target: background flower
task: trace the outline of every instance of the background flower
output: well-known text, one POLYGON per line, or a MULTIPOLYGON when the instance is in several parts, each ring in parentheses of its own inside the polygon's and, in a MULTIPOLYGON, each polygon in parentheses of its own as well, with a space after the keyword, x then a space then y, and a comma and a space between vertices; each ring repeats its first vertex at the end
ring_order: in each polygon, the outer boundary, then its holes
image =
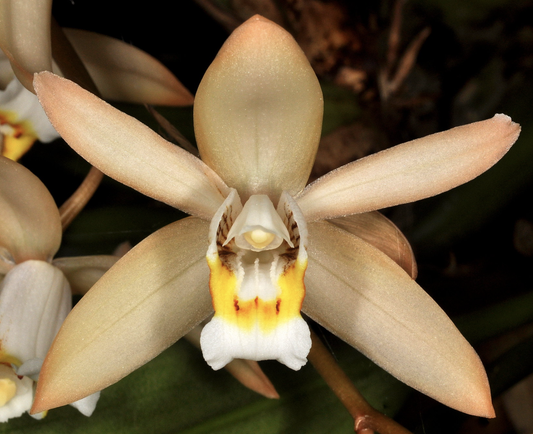
POLYGON ((65 74, 85 86, 92 89, 95 83, 98 90, 106 99, 137 103, 179 106, 192 104, 192 95, 165 66, 148 54, 120 40, 88 31, 73 29, 61 29, 51 18, 52 0, 32 0, 25 2, 1 0, 0 7, 0 149, 3 155, 17 161, 36 140, 47 143, 59 137, 44 115, 36 98, 32 95, 33 89, 32 85, 33 73, 45 70, 55 71, 61 75, 65 74), (76 62, 76 55, 81 59, 81 64, 76 62))
MULTIPOLYGON (((0 229, 0 360, 1 372, 0 393, 3 397, 0 407, 0 421, 4 422, 13 417, 17 417, 32 407, 34 389, 33 381, 37 381, 43 360, 58 330, 72 307, 72 292, 84 294, 118 258, 113 256, 99 256, 80 258, 64 258, 57 261, 52 260, 61 243, 61 224, 58 210, 51 195, 39 179, 22 166, 4 157, 0 157, 0 215, 2 222, 0 229)), ((86 415, 91 415, 98 397, 96 396, 75 405, 86 415)))

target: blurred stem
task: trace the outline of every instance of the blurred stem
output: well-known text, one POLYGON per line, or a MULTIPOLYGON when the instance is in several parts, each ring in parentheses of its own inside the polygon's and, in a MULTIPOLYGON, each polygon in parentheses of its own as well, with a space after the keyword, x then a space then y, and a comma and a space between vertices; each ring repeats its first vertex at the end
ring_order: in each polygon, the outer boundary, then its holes
POLYGON ((396 93, 407 77, 410 73, 416 61, 417 57, 422 45, 429 35, 430 31, 429 27, 424 28, 413 40, 409 45, 402 57, 398 61, 399 47, 401 38, 402 10, 406 0, 396 0, 393 13, 393 18, 389 35, 387 57, 385 66, 379 74, 379 87, 381 96, 384 102, 388 100, 392 94, 396 93))
MULTIPOLYGON (((51 33, 52 43, 52 55, 65 77, 75 82, 94 94, 100 96, 97 88, 81 60, 67 38, 62 29, 54 19, 52 19, 51 33)), ((81 184, 71 196, 63 203, 59 209, 63 232, 68 227, 73 220, 82 210, 93 195, 103 178, 103 173, 92 166, 89 172, 81 184)))
POLYGON ((337 363, 329 351, 315 333, 311 330, 312 346, 308 359, 342 403, 353 418, 355 426, 355 432, 359 434, 373 434, 375 430, 382 434, 410 434, 410 432, 394 421, 371 407, 359 392, 355 386, 337 363))
POLYGON ((84 207, 93 195, 103 178, 103 173, 93 166, 91 168, 85 178, 80 185, 75 191, 59 208, 60 217, 63 231, 65 230, 84 207))
POLYGON ((401 37, 402 11, 405 0, 396 0, 393 11, 393 17, 389 34, 386 64, 386 74, 387 80, 391 78, 394 66, 397 60, 401 37))

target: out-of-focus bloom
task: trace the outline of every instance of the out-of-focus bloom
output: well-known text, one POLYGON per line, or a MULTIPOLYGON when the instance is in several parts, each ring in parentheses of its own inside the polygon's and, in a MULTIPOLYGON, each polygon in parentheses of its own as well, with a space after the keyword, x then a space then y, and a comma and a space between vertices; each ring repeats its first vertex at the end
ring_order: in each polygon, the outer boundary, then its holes
POLYGON ((201 82, 195 99, 194 123, 202 161, 167 142, 134 119, 118 111, 71 82, 46 72, 37 75, 33 85, 53 125, 72 148, 105 173, 147 195, 194 215, 159 230, 130 251, 86 295, 67 318, 44 363, 32 412, 63 405, 110 385, 155 356, 215 311, 202 333, 202 348, 207 362, 217 370, 233 358, 277 359, 296 370, 305 362, 310 345, 309 332, 299 309, 375 361, 402 381, 452 407, 471 414, 494 416, 487 378, 479 358, 448 317, 412 279, 415 269, 408 244, 391 222, 373 210, 432 196, 471 180, 495 164, 517 139, 520 128, 504 115, 415 140, 339 168, 305 188, 319 142, 323 104, 320 86, 302 51, 286 30, 257 15, 238 28, 223 46, 201 82), (391 240, 377 235, 383 227, 391 240))
MULTIPOLYGON (((63 75, 61 70, 52 59, 50 29, 51 0, 30 0, 26 1, 0 0, 0 148, 2 155, 15 160, 21 157, 35 141, 48 142, 60 137, 49 122, 33 92, 33 73, 48 70, 63 75)), ((164 65, 143 51, 114 38, 82 30, 63 29, 68 40, 84 64, 104 99, 145 104, 183 106, 192 104, 193 96, 164 65)))
POLYGON ((54 140, 60 136, 50 123, 36 96, 25 88, 14 75, 8 62, 2 51, 0 53, 0 154, 16 161, 31 147, 36 140, 46 143, 54 140))
MULTIPOLYGON (((61 243, 61 224, 58 210, 48 190, 32 173, 22 166, 4 157, 0 157, 0 374, 0 423, 19 416, 31 408, 34 394, 34 381, 37 381, 43 360, 57 332, 72 306, 72 290, 77 293, 85 293, 103 273, 116 262, 117 258, 112 256, 100 256, 53 259, 61 243)), ((99 396, 95 394, 72 404, 86 415, 91 415, 99 396)))

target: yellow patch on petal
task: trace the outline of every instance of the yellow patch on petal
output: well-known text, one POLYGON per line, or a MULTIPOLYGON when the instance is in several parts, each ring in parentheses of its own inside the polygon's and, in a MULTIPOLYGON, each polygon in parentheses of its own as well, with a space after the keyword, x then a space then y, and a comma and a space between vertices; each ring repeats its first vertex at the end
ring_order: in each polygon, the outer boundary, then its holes
POLYGON ((31 147, 38 137, 34 129, 29 121, 25 121, 17 122, 18 115, 16 113, 7 111, 0 111, 0 135, 2 155, 14 161, 16 161, 22 157, 31 147))
POLYGON ((280 317, 285 321, 300 315, 302 305, 305 295, 305 291, 304 278, 307 267, 307 260, 303 261, 298 259, 278 278, 278 285, 280 288, 283 295, 283 306, 279 305, 280 317))
POLYGON ((265 333, 272 332, 277 326, 300 316, 300 312, 305 293, 304 276, 308 261, 296 261, 281 274, 276 282, 280 290, 277 297, 269 300, 262 299, 258 296, 250 300, 241 300, 238 295, 238 279, 235 273, 231 270, 217 257, 208 258, 208 264, 211 271, 210 278, 210 287, 215 315, 227 322, 236 325, 243 331, 250 331, 257 325, 260 330, 265 333))

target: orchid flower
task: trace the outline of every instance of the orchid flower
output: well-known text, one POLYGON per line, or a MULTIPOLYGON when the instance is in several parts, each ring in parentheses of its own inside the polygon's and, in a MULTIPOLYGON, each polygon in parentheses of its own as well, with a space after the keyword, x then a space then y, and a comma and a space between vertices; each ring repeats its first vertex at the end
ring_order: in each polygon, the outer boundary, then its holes
MULTIPOLYGON (((51 0, 30 0, 26 1, 0 0, 0 149, 2 154, 16 161, 38 140, 46 143, 60 137, 48 120, 34 94, 32 85, 33 73, 48 70, 64 75, 52 58, 51 35, 51 0)), ((161 105, 191 105, 194 99, 189 92, 164 65, 148 54, 122 41, 106 36, 82 30, 64 29, 65 35, 82 61, 92 79, 105 99, 135 103, 161 105)))
POLYGON ((170 224, 145 239, 114 265, 74 308, 65 321, 44 362, 32 412, 67 404, 112 384, 157 355, 204 319, 211 319, 202 332, 201 343, 205 359, 216 370, 236 357, 257 360, 276 359, 295 370, 304 364, 311 344, 308 327, 299 310, 334 333, 404 382, 447 405, 470 414, 494 416, 487 377, 478 356, 444 312, 411 278, 416 271, 409 251, 394 225, 374 210, 430 197, 473 179, 496 163, 518 138, 519 126, 503 115, 415 140, 343 166, 305 187, 320 138, 323 104, 320 85, 301 49, 285 29, 257 15, 234 30, 207 71, 195 96, 194 123, 201 160, 169 143, 148 128, 69 81, 46 72, 35 75, 35 90, 51 121, 69 145, 92 164, 115 179, 194 216, 170 224), (401 249, 376 234, 384 227, 401 249))
MULTIPOLYGON (((7 158, 0 156, 0 269, 0 423, 19 416, 31 409, 34 392, 34 381, 37 381, 42 362, 57 332, 72 306, 72 292, 85 293, 103 273, 115 263, 118 258, 111 256, 100 256, 52 259, 60 246, 62 229, 58 209, 46 187, 29 170, 7 158)), ((72 404, 86 415, 91 415, 98 399, 96 394, 72 404)))

